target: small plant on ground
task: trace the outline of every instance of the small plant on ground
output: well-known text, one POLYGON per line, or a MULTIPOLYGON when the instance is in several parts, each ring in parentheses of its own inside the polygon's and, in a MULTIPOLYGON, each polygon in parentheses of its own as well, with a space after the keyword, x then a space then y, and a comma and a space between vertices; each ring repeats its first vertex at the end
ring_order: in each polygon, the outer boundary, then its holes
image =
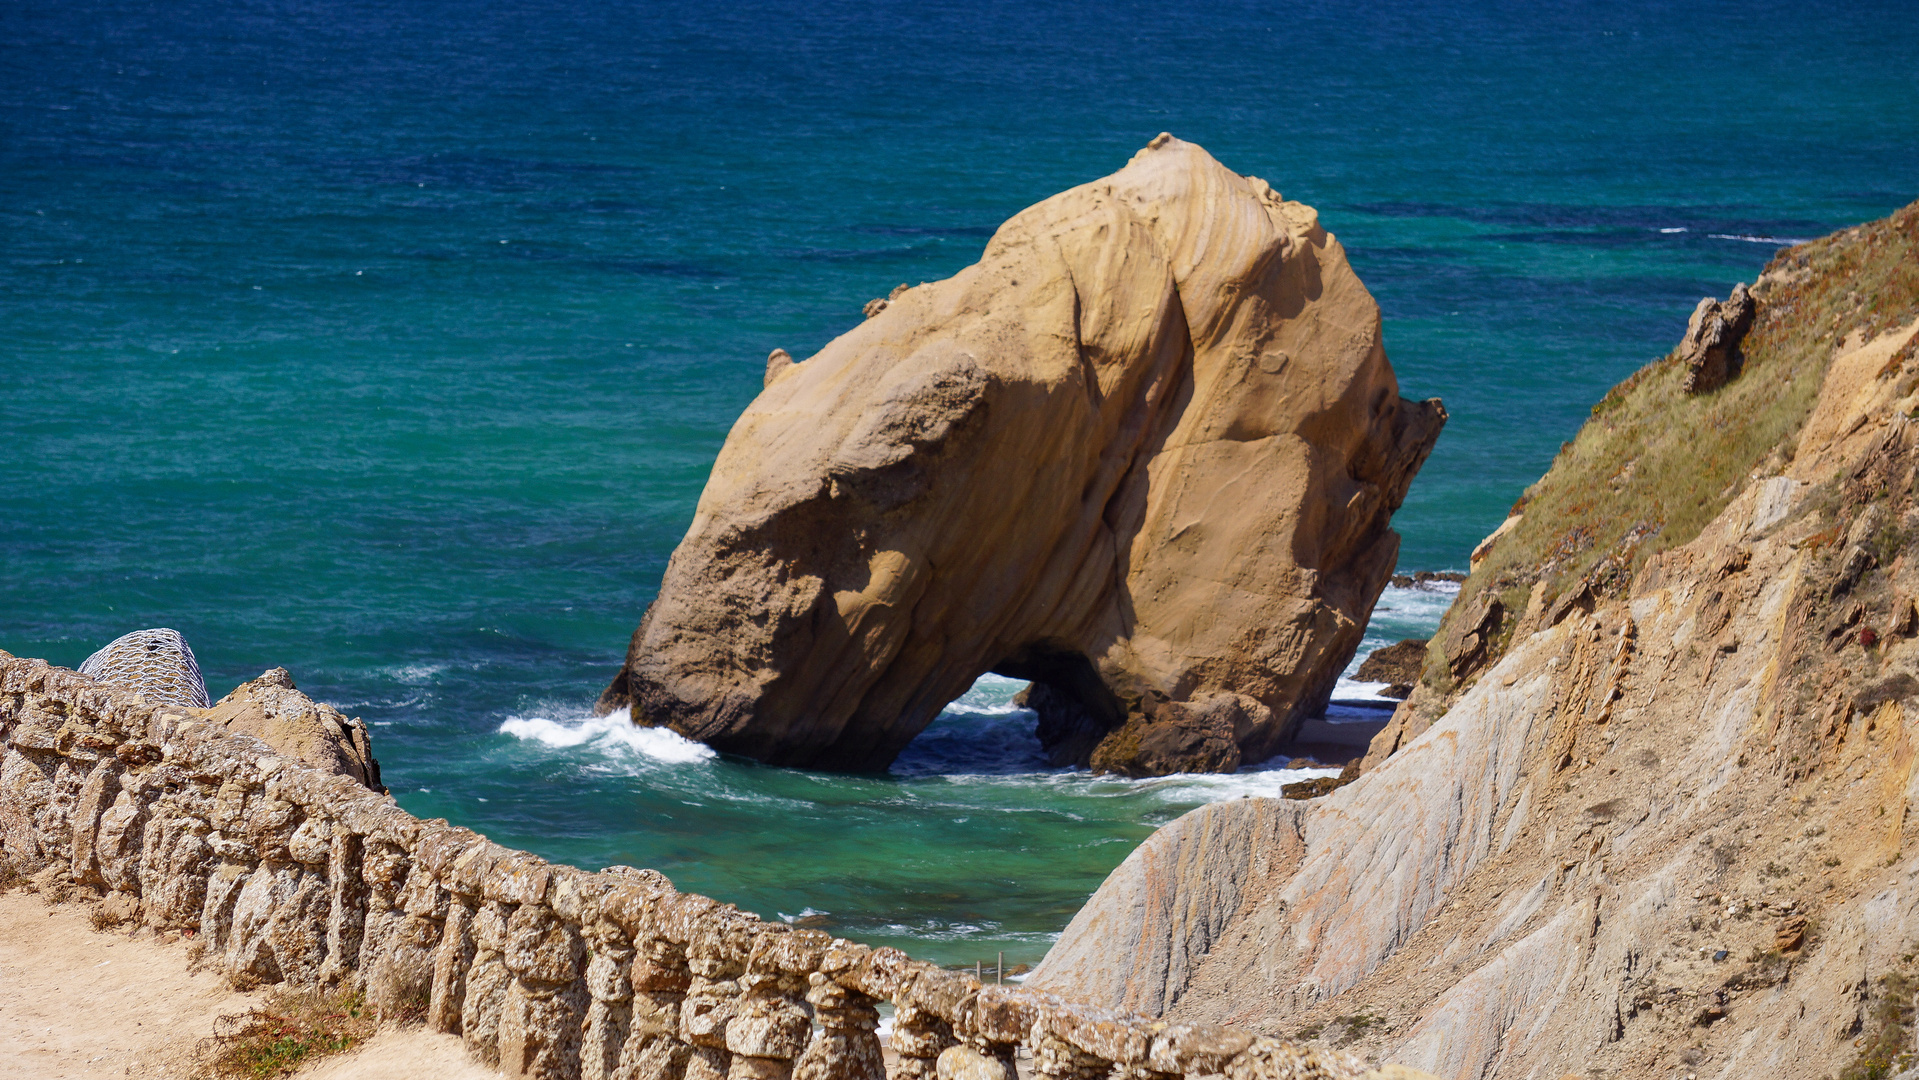
POLYGON ((213 1037, 200 1047, 204 1075, 222 1080, 263 1080, 288 1075, 319 1057, 342 1052, 371 1037, 379 1023, 359 992, 282 992, 269 997, 265 1003, 242 1014, 223 1016, 215 1020, 213 1037))
POLYGON ((1346 1046, 1364 1036, 1367 1030, 1380 1022, 1380 1017, 1362 1012, 1356 1014, 1339 1017, 1336 1022, 1344 1027, 1336 1043, 1341 1046, 1346 1046))

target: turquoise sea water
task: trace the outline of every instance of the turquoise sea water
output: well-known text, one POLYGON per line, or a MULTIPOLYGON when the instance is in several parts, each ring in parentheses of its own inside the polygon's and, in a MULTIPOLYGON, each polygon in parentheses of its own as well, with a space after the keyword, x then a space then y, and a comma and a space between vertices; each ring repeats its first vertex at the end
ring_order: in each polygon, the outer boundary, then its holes
MULTIPOLYGON (((565 861, 657 865, 684 887, 948 961, 1033 961, 1103 875, 1153 826, 1202 801, 1276 787, 1276 771, 1134 783, 1043 771, 1006 684, 983 682, 883 778, 827 777, 716 759, 672 738, 583 720, 652 593, 729 423, 755 392, 770 348, 805 356, 856 322, 865 299, 966 266, 998 223, 1028 203, 1113 170, 1162 129, 1318 208, 1385 309, 1387 346, 1408 394, 1444 396, 1454 419, 1399 517, 1405 569, 1457 567, 1610 384, 1674 343, 1696 298, 1750 278, 1778 244, 1883 214, 1919 195, 1919 31, 1908 4, 1054 4, 422 2, 15 2, 0 8, 0 648, 71 665, 121 631, 166 624, 189 636, 216 695, 270 665, 374 724, 386 776, 403 804, 565 861)), ((1424 632, 1445 597, 1395 591, 1372 639, 1424 632)))

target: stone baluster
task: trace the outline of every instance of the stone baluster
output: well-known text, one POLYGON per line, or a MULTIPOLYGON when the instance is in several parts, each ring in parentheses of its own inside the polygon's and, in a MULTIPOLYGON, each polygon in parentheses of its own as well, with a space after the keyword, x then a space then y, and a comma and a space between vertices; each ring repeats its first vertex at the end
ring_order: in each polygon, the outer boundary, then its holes
POLYGON ((279 897, 268 919, 265 937, 280 979, 302 985, 318 985, 328 957, 328 924, 330 919, 331 889, 327 871, 332 852, 335 825, 318 811, 310 811, 286 842, 290 863, 285 872, 286 892, 279 897))
POLYGON ((661 937, 649 936, 637 940, 630 978, 632 989, 630 1026, 621 1053, 615 1080, 666 1080, 683 1075, 692 1049, 679 1036, 681 1009, 692 980, 683 948, 661 937))
POLYGON ((581 1060, 581 1080, 612 1080, 618 1072, 623 1048, 631 1030, 634 1010, 631 974, 636 952, 626 931, 609 918, 593 917, 582 931, 588 950, 585 981, 590 1000, 582 1037, 581 1060))
POLYGON ((411 863, 407 853, 390 839, 379 835, 368 835, 363 838, 362 873, 367 889, 367 913, 364 920, 360 959, 355 978, 356 989, 369 992, 371 979, 405 918, 401 905, 401 895, 411 863))
POLYGON ((506 991, 499 1026, 499 1067, 507 1076, 547 1080, 560 1080, 578 1075, 582 1027, 587 1009, 587 993, 580 979, 584 965, 585 945, 578 931, 543 903, 524 903, 508 919, 504 963, 514 977, 506 991))
POLYGON ((715 926, 701 926, 692 934, 686 948, 687 964, 693 978, 679 1012, 679 1037, 693 1049, 686 1067, 685 1080, 727 1080, 731 1059, 726 1047, 726 1027, 741 991, 737 978, 744 973, 743 959, 727 950, 723 932, 715 926))
POLYGON ((67 852, 72 880, 78 885, 106 887, 96 850, 97 834, 102 816, 121 793, 121 772, 118 760, 109 754, 96 761, 87 774, 75 803, 67 852))
POLYGON ((999 988, 975 986, 974 992, 960 1002, 955 1010, 953 1029, 960 1042, 942 1052, 937 1062, 937 1075, 944 1080, 1014 1080, 1017 1076, 1016 1056, 1019 1044, 1032 1027, 1032 1014, 1018 999, 999 988))
POLYGON ((811 1037, 813 1019, 800 999, 808 988, 805 978, 773 970, 754 970, 760 965, 749 965, 749 970, 737 980, 742 990, 725 1030, 726 1049, 733 1055, 729 1068, 729 1080, 789 1080, 793 1076, 795 1059, 800 1057, 811 1037))
POLYGON ((482 901, 479 895, 451 890, 440 942, 433 956, 432 983, 426 1018, 430 1030, 451 1034, 462 1034, 462 1022, 469 976, 478 952, 474 926, 482 901))
POLYGON ((468 1049, 477 1057, 491 1066, 500 1062, 499 1037, 500 1018, 507 988, 513 979, 504 962, 508 923, 514 908, 496 900, 485 900, 475 913, 470 926, 476 952, 466 978, 466 990, 461 1007, 461 1033, 468 1049))
POLYGON ((382 1013, 398 1017, 423 1018, 431 997, 435 959, 450 906, 450 894, 428 869, 411 859, 395 910, 389 913, 388 931, 383 947, 366 984, 367 1001, 382 1013))
POLYGON ((823 974, 815 973, 809 976, 806 1000, 812 1005, 821 1030, 798 1060, 793 1071, 793 1080, 886 1080, 883 1052, 877 1033, 878 1015, 875 999, 861 992, 844 986, 823 974))
POLYGON ((126 894, 138 895, 142 888, 140 876, 145 830, 158 794, 145 775, 123 773, 121 791, 101 816, 96 836, 96 856, 102 878, 109 889, 126 894))
POLYGON ((364 838, 336 822, 329 848, 326 873, 329 895, 326 935, 326 959, 321 975, 322 982, 330 986, 350 985, 357 979, 364 938, 369 892, 363 868, 364 838))
POLYGON ((181 814, 156 813, 149 818, 143 843, 141 875, 144 919, 157 929, 196 929, 206 904, 208 883, 217 862, 207 838, 213 830, 205 819, 181 814))
POLYGON ((240 893, 259 861, 252 845, 240 838, 246 822, 246 807, 253 790, 260 790, 264 785, 250 785, 238 777, 229 777, 219 787, 213 801, 209 845, 219 863, 208 880, 200 922, 200 938, 205 955, 210 959, 224 955, 230 941, 234 908, 240 893))
POLYGON ((899 1057, 897 1075, 903 1080, 932 1080, 937 1074, 936 1062, 942 1052, 958 1043, 949 1022, 936 1014, 909 1001, 898 1005, 895 1012, 890 1040, 892 1048, 899 1057))
MULTIPOLYGON (((301 875, 288 846, 302 818, 298 807, 267 788, 247 797, 245 817, 236 823, 236 833, 250 843, 258 864, 235 896, 224 958, 226 977, 235 987, 246 988, 280 980, 283 976, 273 948, 272 921, 278 909, 298 892, 301 875)), ((263 768, 266 773, 285 767, 276 760, 263 768)), ((270 774, 261 776, 263 782, 271 779, 270 774)))
POLYGON ((466 829, 446 826, 436 819, 424 828, 414 847, 415 874, 429 877, 438 888, 435 907, 440 916, 437 939, 428 961, 428 984, 424 1020, 431 1030, 452 1034, 460 1033, 467 977, 476 952, 472 922, 483 900, 477 879, 470 871, 470 856, 481 856, 491 846, 483 837, 466 829))

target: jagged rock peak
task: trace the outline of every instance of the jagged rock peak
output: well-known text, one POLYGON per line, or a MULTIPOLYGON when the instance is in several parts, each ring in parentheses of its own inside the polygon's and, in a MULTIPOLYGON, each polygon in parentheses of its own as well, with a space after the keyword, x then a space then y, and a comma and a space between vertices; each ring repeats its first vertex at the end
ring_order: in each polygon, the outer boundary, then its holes
POLYGON ((1683 388, 1687 394, 1710 393, 1741 373, 1743 357, 1740 347, 1753 322, 1756 304, 1746 285, 1740 282, 1724 302, 1711 297, 1702 298, 1690 319, 1687 331, 1679 349, 1679 357, 1687 370, 1683 388))
POLYGON ((947 280, 894 291, 865 321, 802 363, 777 363, 723 446, 693 520, 600 708, 631 707, 636 723, 666 725, 717 748, 784 765, 879 770, 986 670, 1034 681, 1042 737, 1055 759, 1137 774, 1235 766, 1272 755, 1302 717, 1323 706, 1394 566, 1399 543, 1388 522, 1446 419, 1440 402, 1405 403, 1381 344, 1378 308, 1312 210, 1224 167, 1199 147, 1162 134, 1117 173, 1050 198, 1004 223, 977 264, 947 280))

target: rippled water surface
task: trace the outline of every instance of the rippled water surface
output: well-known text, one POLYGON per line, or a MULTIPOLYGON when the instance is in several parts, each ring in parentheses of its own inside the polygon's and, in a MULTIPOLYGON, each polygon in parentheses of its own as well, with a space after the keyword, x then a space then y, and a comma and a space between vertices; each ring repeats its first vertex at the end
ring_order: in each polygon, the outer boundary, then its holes
MULTIPOLYGON (((1458 567, 1609 385, 1674 343, 1696 298, 1750 278, 1777 245, 1887 212, 1919 195, 1919 23, 1904 4, 1332 4, 646 4, 557 0, 318 4, 15 0, 0 23, 0 648, 70 664, 129 628, 173 625, 192 640, 216 694, 271 665, 374 724, 385 772, 402 803, 562 860, 659 866, 684 887, 947 960, 1034 961, 1084 897, 1150 828, 1203 801, 1275 790, 1283 770, 1129 783, 1045 770, 1004 681, 983 680, 884 777, 847 779, 725 761, 667 735, 584 719, 652 593, 729 423, 755 392, 770 348, 805 356, 855 323, 864 300, 968 265, 1000 220, 1055 191, 1111 172, 1163 128, 1318 208, 1385 309, 1387 345, 1408 394, 1444 396, 1454 418, 1399 518, 1405 569, 1458 567)), ((1446 596, 1389 592, 1368 641, 1427 633, 1446 596)))

